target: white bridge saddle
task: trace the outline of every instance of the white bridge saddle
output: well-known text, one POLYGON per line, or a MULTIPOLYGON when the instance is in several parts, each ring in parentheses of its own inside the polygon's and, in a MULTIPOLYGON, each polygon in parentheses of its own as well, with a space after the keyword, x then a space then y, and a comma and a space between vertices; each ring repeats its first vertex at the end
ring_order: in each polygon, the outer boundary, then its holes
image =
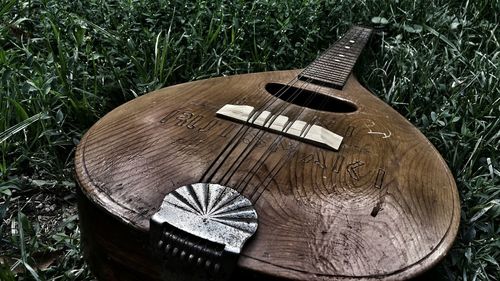
POLYGON ((238 105, 226 104, 216 112, 219 115, 232 119, 252 124, 255 126, 260 127, 289 136, 301 139, 333 149, 338 150, 343 139, 343 137, 332 132, 320 126, 297 120, 290 122, 289 117, 282 115, 272 115, 272 113, 268 111, 255 112, 254 107, 246 105, 238 105))

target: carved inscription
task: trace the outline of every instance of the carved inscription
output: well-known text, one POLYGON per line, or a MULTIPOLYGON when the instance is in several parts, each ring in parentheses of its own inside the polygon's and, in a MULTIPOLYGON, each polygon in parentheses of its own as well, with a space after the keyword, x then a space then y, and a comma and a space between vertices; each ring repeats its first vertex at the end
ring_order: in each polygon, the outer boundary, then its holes
POLYGON ((349 164, 347 167, 348 174, 349 174, 351 178, 357 181, 361 180, 360 179, 360 177, 358 169, 363 166, 365 165, 365 163, 360 161, 356 161, 354 162, 349 164))
POLYGON ((372 120, 367 119, 365 122, 365 126, 368 130, 368 134, 373 135, 379 135, 384 139, 389 138, 392 136, 392 132, 388 129, 383 126, 384 125, 379 125, 377 124, 372 120))
POLYGON ((232 133, 237 126, 234 124, 229 124, 225 126, 220 120, 215 119, 211 119, 207 120, 204 115, 194 113, 188 110, 174 110, 161 119, 160 123, 164 124, 169 123, 180 127, 184 127, 191 130, 195 130, 199 132, 209 132, 215 130, 221 130, 217 135, 221 137, 226 137, 232 133))
POLYGON ((385 170, 379 168, 377 174, 377 175, 374 186, 379 189, 383 188, 382 187, 385 174, 385 170))
POLYGON ((184 112, 176 118, 177 122, 175 125, 180 126, 185 126, 192 117, 193 119, 194 114, 190 112, 184 112))
POLYGON ((175 110, 171 112, 165 116, 160 120, 160 123, 165 123, 169 120, 174 117, 181 112, 179 110, 175 110))
POLYGON ((327 129, 316 124, 317 117, 314 117, 312 121, 308 122, 300 120, 292 120, 288 116, 276 114, 266 110, 262 111, 256 109, 252 106, 246 105, 242 105, 226 104, 216 112, 218 116, 244 123, 279 134, 294 138, 335 150, 339 150, 343 137, 334 133, 327 129))
POLYGON ((381 201, 380 200, 372 210, 370 214, 372 217, 376 217, 381 210, 382 210, 382 206, 383 202, 381 201))
POLYGON ((271 152, 282 151, 295 151, 297 148, 296 143, 295 145, 293 141, 286 139, 282 139, 277 145, 273 145, 271 148, 271 152))
MULTIPOLYGON (((196 114, 188 110, 174 110, 163 117, 160 121, 160 123, 182 127, 202 133, 208 132, 212 132, 217 136, 223 138, 227 138, 232 136, 234 132, 240 128, 239 124, 231 123, 228 124, 217 119, 209 119, 200 114, 196 114)), ((273 153, 279 151, 288 151, 292 149, 295 142, 294 140, 284 139, 273 145, 270 144, 274 142, 275 137, 271 136, 266 137, 258 136, 256 131, 248 131, 241 140, 245 144, 256 142, 256 148, 268 148, 273 153)), ((188 138, 180 138, 174 141, 178 145, 191 145, 205 141, 201 133, 198 137, 192 135, 188 138)))
POLYGON ((244 144, 248 144, 255 143, 255 147, 257 148, 268 147, 268 142, 265 138, 259 137, 258 138, 257 133, 253 132, 247 132, 249 133, 245 134, 242 140, 242 141, 244 144))
MULTIPOLYGON (((240 127, 235 123, 228 123, 218 119, 207 118, 203 115, 195 113, 189 110, 174 110, 163 117, 159 123, 181 127, 202 133, 209 132, 213 132, 216 137, 227 138, 233 135, 240 127)), ((340 154, 330 155, 319 150, 314 153, 310 153, 299 157, 299 162, 305 165, 314 165, 332 176, 341 172, 345 173, 352 179, 359 182, 365 174, 361 174, 362 168, 367 164, 362 161, 356 160, 346 164, 345 157, 340 154)), ((285 138, 274 144, 275 138, 270 135, 267 137, 261 137, 254 131, 248 131, 241 140, 244 144, 248 144, 256 142, 256 148, 269 149, 271 153, 277 153, 291 150, 298 141, 285 138)), ((174 141, 181 150, 197 146, 205 140, 203 133, 198 136, 186 138, 180 138, 174 141)), ((386 172, 383 168, 380 168, 367 172, 374 177, 373 188, 382 189, 386 172)), ((369 149, 364 147, 352 146, 346 146, 346 148, 361 152, 369 153, 369 149)), ((355 129, 353 126, 348 126, 345 132, 346 136, 352 136, 355 129)), ((375 123, 367 122, 365 128, 373 128, 375 123)), ((383 136, 390 136, 390 132, 383 136)))
POLYGON ((345 157, 341 155, 334 155, 331 159, 331 161, 328 161, 323 153, 312 153, 306 155, 300 159, 300 163, 306 164, 310 163, 314 165, 316 165, 322 169, 326 169, 330 172, 338 174, 341 170, 345 159, 345 157))
POLYGON ((353 135, 354 127, 350 125, 346 127, 345 136, 346 137, 351 137, 353 135))
POLYGON ((359 181, 366 177, 372 178, 373 180, 371 187, 378 189, 382 189, 386 172, 385 168, 377 168, 372 170, 364 171, 362 170, 368 166, 368 164, 360 160, 355 160, 346 164, 345 157, 339 154, 335 155, 329 155, 319 152, 302 155, 298 160, 303 166, 309 165, 313 165, 323 170, 326 176, 332 176, 341 172, 347 175, 354 181, 359 181))
POLYGON ((339 173, 343 164, 345 157, 341 155, 336 156, 332 162, 332 171, 336 173, 339 173))
POLYGON ((200 128, 199 129, 198 131, 202 132, 206 132, 211 130, 213 128, 218 124, 218 120, 212 120, 209 122, 204 126, 200 128))

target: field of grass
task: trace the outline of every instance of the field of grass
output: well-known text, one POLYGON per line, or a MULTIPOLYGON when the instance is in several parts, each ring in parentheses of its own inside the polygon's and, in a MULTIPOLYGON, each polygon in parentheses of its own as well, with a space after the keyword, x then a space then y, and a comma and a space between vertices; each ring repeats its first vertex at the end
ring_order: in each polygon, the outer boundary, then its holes
POLYGON ((155 89, 186 81, 231 74, 304 67, 352 24, 382 25, 386 32, 372 41, 357 69, 357 75, 364 84, 418 127, 441 152, 456 178, 462 204, 461 223, 456 242, 447 257, 432 272, 433 278, 445 280, 500 280, 500 154, 500 1, 405 1, 372 0, 352 1, 249 1, 237 0, 229 1, 131 0, 97 1, 0 0, 0 280, 93 280, 79 252, 79 234, 72 160, 75 147, 84 132, 104 114, 120 104, 155 89))

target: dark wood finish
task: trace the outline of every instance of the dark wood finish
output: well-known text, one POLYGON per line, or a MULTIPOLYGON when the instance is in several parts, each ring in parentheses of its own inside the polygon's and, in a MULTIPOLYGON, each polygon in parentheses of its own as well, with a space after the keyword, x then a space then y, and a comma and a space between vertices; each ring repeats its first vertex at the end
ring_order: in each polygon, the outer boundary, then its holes
POLYGON ((342 89, 346 82, 360 54, 370 37, 372 30, 368 28, 354 26, 339 40, 332 45, 331 47, 299 74, 299 79, 319 84, 324 84, 338 89, 342 89))
POLYGON ((443 257, 452 244, 457 231, 460 213, 458 194, 454 180, 446 164, 434 147, 418 130, 394 110, 370 93, 351 74, 342 91, 298 81, 294 85, 350 102, 358 108, 349 114, 321 111, 295 105, 276 99, 271 107, 283 114, 318 124, 345 138, 338 152, 216 117, 215 112, 225 104, 245 104, 257 107, 273 97, 264 90, 267 83, 287 83, 296 78, 301 70, 293 70, 224 77, 176 85, 142 96, 115 109, 100 120, 83 136, 75 157, 77 179, 84 195, 80 204, 83 242, 87 255, 97 275, 104 280, 156 279, 159 265, 148 254, 147 235, 151 215, 157 211, 165 195, 179 186, 199 182, 203 179, 233 187, 252 199, 259 216, 259 228, 239 257, 237 275, 249 272, 263 276, 297 280, 399 280, 413 277, 430 268, 443 257), (222 153, 234 135, 241 138, 232 153, 222 153), (124 272, 123 267, 138 273, 114 278, 110 277, 124 272), (214 169, 217 157, 222 154, 225 158, 218 169, 214 169), (278 145, 269 153, 268 148, 274 143, 278 145), (245 135, 236 135, 243 126, 245 135), (118 266, 105 266, 110 260, 118 266), (261 162, 263 154, 269 155, 261 162), (246 156, 241 162, 240 154, 246 156))

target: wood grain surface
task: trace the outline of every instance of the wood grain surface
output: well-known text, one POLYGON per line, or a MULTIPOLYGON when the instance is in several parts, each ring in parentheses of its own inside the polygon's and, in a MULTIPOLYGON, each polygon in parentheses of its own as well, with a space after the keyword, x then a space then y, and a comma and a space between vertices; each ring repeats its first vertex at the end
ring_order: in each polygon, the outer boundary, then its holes
MULTIPOLYGON (((399 280, 413 277, 427 270, 443 257, 452 244, 457 231, 460 213, 459 198, 453 177, 443 159, 429 141, 412 125, 394 110, 370 93, 351 75, 342 91, 298 81, 293 85, 354 105, 354 112, 339 112, 323 111, 292 104, 274 97, 265 90, 268 83, 288 84, 299 74, 298 70, 239 75, 192 82, 162 89, 140 97, 117 108, 105 116, 88 131, 79 144, 75 160, 77 177, 83 196, 81 204, 83 243, 87 249, 97 249, 111 260, 149 275, 141 278, 156 279, 158 266, 148 253, 147 241, 150 217, 157 211, 165 195, 180 186, 207 181, 231 187, 239 191, 253 202, 259 217, 259 229, 243 250, 238 263, 238 270, 264 276, 296 280, 399 280), (214 113, 226 104, 242 104, 256 107, 268 104, 273 101, 268 110, 290 117, 319 125, 343 137, 342 145, 337 151, 218 117, 214 113), (234 150, 228 152, 227 147, 235 137, 234 150), (114 232, 108 227, 115 224, 122 226, 114 232), (224 161, 217 162, 222 153, 224 161)), ((87 251, 87 256, 97 264, 96 257, 87 251)), ((324 99, 328 104, 336 101, 324 99)), ((114 280, 109 276, 102 280, 114 280)))

